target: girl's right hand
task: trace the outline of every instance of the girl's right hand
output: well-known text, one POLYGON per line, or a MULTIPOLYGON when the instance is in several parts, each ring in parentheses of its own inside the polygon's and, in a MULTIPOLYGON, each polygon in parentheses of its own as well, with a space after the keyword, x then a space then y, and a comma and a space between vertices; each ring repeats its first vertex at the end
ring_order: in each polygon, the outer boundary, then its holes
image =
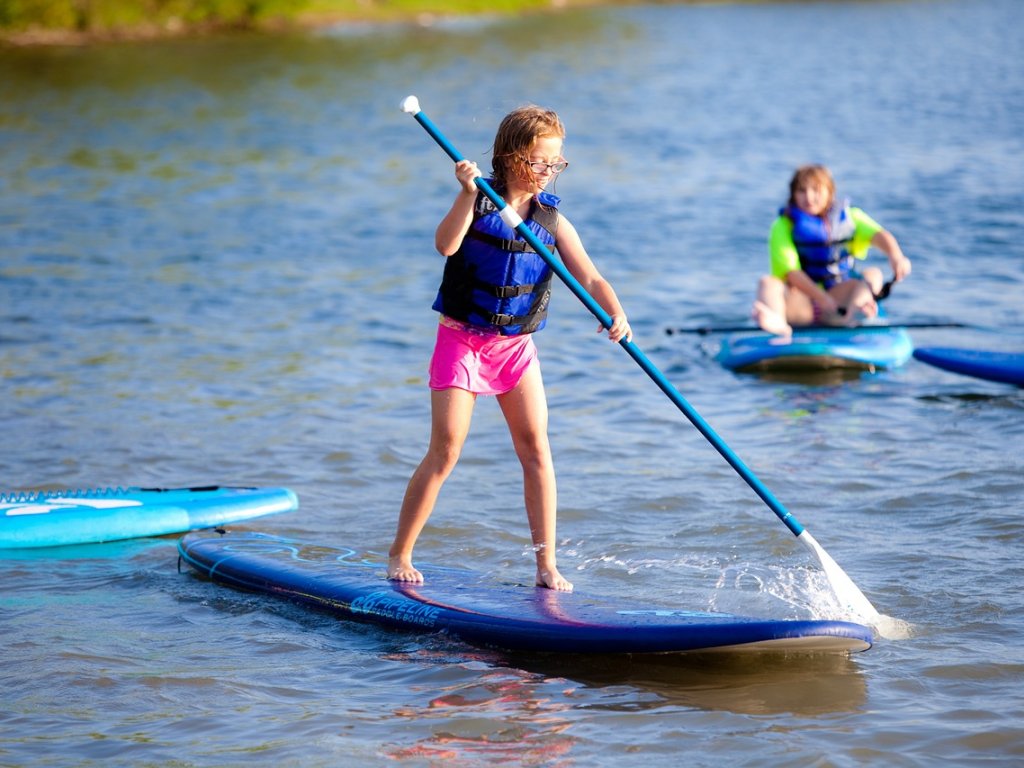
POLYGON ((828 292, 822 292, 821 296, 814 300, 818 307, 822 318, 832 318, 838 314, 839 306, 833 297, 828 292))
POLYGON ((455 164, 455 174, 464 191, 468 194, 476 194, 476 187, 474 180, 482 175, 476 163, 465 159, 455 164))

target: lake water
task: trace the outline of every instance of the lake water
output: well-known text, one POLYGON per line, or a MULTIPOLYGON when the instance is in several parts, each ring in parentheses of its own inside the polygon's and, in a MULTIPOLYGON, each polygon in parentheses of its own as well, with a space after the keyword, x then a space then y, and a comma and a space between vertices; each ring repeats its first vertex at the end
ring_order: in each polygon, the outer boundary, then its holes
MULTIPOLYGON (((1024 395, 1017 389, 949 374, 913 361, 891 373, 788 381, 730 373, 713 362, 716 336, 666 335, 666 327, 743 323, 766 258, 764 239, 795 165, 816 160, 832 166, 842 191, 897 235, 915 269, 885 303, 894 322, 966 324, 912 331, 914 343, 1024 351, 1024 7, 1015 0, 911 0, 600 8, 521 18, 439 22, 432 26, 346 27, 298 34, 59 49, 0 49, 0 415, 7 437, 0 452, 0 487, 6 491, 104 486, 285 485, 300 494, 301 510, 243 526, 373 554, 387 551, 404 485, 426 446, 429 412, 424 374, 437 318, 429 308, 441 271, 431 234, 456 192, 450 161, 398 106, 410 92, 463 153, 484 163, 499 118, 524 101, 554 106, 567 122, 569 170, 557 181, 564 208, 630 313, 637 343, 883 612, 911 629, 852 658, 632 659, 515 656, 349 623, 215 585, 178 570, 174 537, 0 557, 0 628, 5 646, 0 673, 0 765, 805 766, 1020 765, 1024 760, 1024 395)), ((830 595, 807 552, 625 353, 593 333, 596 323, 566 289, 557 289, 550 325, 539 337, 560 491, 560 565, 579 590, 675 606, 785 617, 828 616, 830 595)), ((480 401, 466 451, 417 547, 418 557, 526 581, 533 575, 518 473, 496 403, 480 401)))

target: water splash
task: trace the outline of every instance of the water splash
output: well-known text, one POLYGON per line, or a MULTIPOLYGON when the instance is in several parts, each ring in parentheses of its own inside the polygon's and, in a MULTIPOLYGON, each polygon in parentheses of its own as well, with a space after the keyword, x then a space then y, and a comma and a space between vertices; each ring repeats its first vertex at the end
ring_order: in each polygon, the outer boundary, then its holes
POLYGON ((881 614, 866 616, 852 609, 842 601, 824 572, 814 568, 736 564, 725 568, 717 580, 711 602, 712 610, 730 613, 751 613, 750 604, 756 598, 760 615, 764 612, 765 597, 772 598, 768 603, 771 617, 782 619, 813 619, 847 621, 863 624, 872 628, 876 635, 889 640, 907 639, 913 635, 913 626, 906 621, 881 614))

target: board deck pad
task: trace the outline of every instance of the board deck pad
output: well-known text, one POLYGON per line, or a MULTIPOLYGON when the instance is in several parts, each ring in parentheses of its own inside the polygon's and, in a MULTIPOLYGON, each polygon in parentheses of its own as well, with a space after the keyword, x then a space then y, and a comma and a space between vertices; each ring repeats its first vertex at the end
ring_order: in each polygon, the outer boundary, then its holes
POLYGON ((819 653, 852 653, 871 648, 873 634, 868 627, 844 621, 766 619, 670 608, 639 600, 629 602, 606 599, 581 589, 569 593, 497 581, 468 569, 418 565, 426 582, 420 586, 387 581, 384 563, 358 559, 354 550, 308 544, 259 533, 222 533, 202 531, 185 535, 178 544, 181 559, 206 578, 239 589, 286 598, 345 618, 369 621, 391 628, 426 633, 444 632, 471 645, 519 651, 591 654, 765 651, 819 653))
POLYGON ((937 347, 926 347, 914 351, 914 357, 923 362, 948 371, 977 378, 1024 387, 1024 353, 1014 353, 961 348, 937 347))
POLYGON ((763 332, 748 332, 731 334, 723 341, 715 359, 727 368, 739 371, 791 371, 842 368, 871 371, 898 367, 909 360, 913 351, 912 341, 904 328, 879 325, 850 328, 831 327, 795 328, 791 337, 786 338, 763 332))
POLYGON ((299 502, 294 492, 285 488, 252 488, 210 486, 178 489, 109 488, 67 491, 0 494, 0 549, 64 546, 179 533, 194 529, 223 525, 296 509, 299 502))

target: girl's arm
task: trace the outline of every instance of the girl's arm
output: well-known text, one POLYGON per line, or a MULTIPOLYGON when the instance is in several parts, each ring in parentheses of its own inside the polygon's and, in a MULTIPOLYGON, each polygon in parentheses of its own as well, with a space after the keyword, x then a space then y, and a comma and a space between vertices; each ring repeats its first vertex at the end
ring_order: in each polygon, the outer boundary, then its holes
POLYGON ((447 257, 452 255, 458 251, 473 219, 473 210, 477 195, 474 179, 482 175, 476 164, 465 159, 455 165, 455 175, 462 187, 451 208, 439 224, 435 234, 435 247, 441 255, 447 257))
MULTIPOLYGON (((623 339, 632 340, 632 332, 625 313, 612 286, 599 272, 587 253, 575 228, 563 215, 559 214, 559 222, 557 228, 556 247, 567 269, 580 284, 611 317, 612 325, 608 331, 609 339, 616 343, 623 339)), ((598 329, 599 333, 604 330, 603 326, 598 329)))
POLYGON ((780 216, 773 222, 769 236, 769 252, 772 276, 783 280, 792 289, 804 293, 816 305, 820 308, 823 316, 833 315, 838 309, 838 305, 833 298, 801 268, 799 257, 792 235, 793 227, 792 222, 788 217, 780 216))
POLYGON ((896 282, 900 281, 911 274, 911 262, 903 253, 895 237, 886 230, 882 229, 875 233, 871 240, 871 245, 884 253, 888 257, 896 282))
POLYGON ((786 281, 789 286, 806 294, 822 311, 823 317, 837 313, 838 305, 834 298, 826 291, 805 272, 799 268, 787 273, 786 281))

